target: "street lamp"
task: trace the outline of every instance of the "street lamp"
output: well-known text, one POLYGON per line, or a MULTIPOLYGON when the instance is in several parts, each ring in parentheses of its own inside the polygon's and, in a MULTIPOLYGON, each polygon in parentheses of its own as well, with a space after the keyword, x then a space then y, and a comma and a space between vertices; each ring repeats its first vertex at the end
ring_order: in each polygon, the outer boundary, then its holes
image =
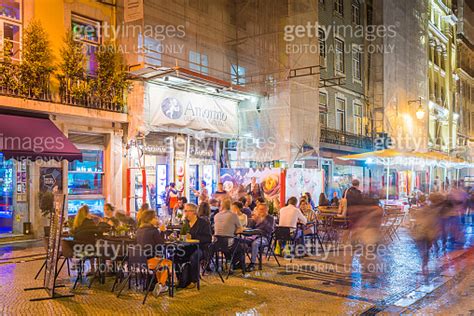
POLYGON ((420 96, 418 100, 412 100, 408 101, 408 104, 414 103, 418 103, 419 105, 418 110, 417 108, 416 115, 417 119, 421 120, 423 119, 425 115, 425 111, 423 107, 422 106, 422 99, 420 96))

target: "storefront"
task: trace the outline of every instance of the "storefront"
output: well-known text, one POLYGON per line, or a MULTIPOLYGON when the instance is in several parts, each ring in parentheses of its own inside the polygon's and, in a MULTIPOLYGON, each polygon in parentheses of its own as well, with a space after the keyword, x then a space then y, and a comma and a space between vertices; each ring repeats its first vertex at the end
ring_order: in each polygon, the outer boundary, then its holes
POLYGON ((7 233, 12 233, 13 229, 13 211, 15 206, 14 203, 15 199, 14 198, 15 179, 14 175, 15 167, 13 160, 5 161, 2 153, 0 153, 0 234, 7 233))
POLYGON ((146 131, 131 140, 128 151, 129 167, 127 174, 129 187, 127 204, 129 213, 133 215, 140 208, 145 200, 152 209, 157 209, 161 215, 165 215, 164 207, 167 186, 173 181, 176 185, 176 189, 191 202, 199 202, 194 190, 200 190, 200 182, 205 181, 209 192, 215 191, 218 180, 220 150, 222 143, 229 139, 238 137, 238 100, 226 97, 219 97, 210 94, 185 91, 151 83, 145 83, 145 98, 143 116, 143 126, 139 129, 146 131))

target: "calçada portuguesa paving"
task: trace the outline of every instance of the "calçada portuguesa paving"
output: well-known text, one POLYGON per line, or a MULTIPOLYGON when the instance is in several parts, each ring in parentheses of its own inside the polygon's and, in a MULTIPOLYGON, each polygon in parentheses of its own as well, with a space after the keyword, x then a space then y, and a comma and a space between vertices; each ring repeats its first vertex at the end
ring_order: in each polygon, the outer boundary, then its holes
MULTIPOLYGON (((414 243, 405 228, 400 231, 400 240, 396 240, 387 245, 385 254, 375 260, 359 254, 352 255, 332 249, 325 255, 310 256, 290 261, 281 258, 282 267, 278 267, 274 259, 265 260, 263 270, 248 273, 244 276, 237 272, 223 284, 215 274, 203 276, 201 290, 193 289, 178 291, 173 299, 164 294, 157 298, 150 296, 145 305, 141 305, 143 295, 134 289, 128 290, 118 299, 111 291, 113 279, 108 277, 105 284, 94 283, 90 290, 85 282, 74 291, 75 297, 36 302, 29 302, 32 298, 46 296, 44 291, 25 292, 24 288, 42 286, 42 280, 34 280, 35 275, 42 265, 45 251, 41 241, 0 246, 0 315, 103 315, 107 314, 122 315, 142 315, 155 314, 186 315, 208 314, 213 315, 288 315, 399 314, 440 315, 472 315, 474 311, 474 229, 472 221, 465 224, 465 244, 451 245, 446 250, 439 247, 433 250, 429 266, 431 272, 428 276, 421 274, 421 260, 414 243), (366 269, 361 268, 365 263, 366 269)), ((68 293, 74 276, 69 278, 65 269, 58 278, 68 287, 57 292, 68 293)))

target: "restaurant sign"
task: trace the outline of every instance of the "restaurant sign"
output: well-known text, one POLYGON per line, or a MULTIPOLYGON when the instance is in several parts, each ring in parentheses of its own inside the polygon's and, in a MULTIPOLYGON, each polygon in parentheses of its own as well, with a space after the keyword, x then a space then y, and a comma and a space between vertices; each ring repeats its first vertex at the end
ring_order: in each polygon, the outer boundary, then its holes
POLYGON ((150 113, 145 113, 146 117, 150 118, 149 125, 159 127, 186 128, 198 131, 204 131, 229 135, 238 135, 238 111, 237 113, 238 102, 195 93, 181 91, 158 86, 151 84, 147 84, 147 109, 150 113))

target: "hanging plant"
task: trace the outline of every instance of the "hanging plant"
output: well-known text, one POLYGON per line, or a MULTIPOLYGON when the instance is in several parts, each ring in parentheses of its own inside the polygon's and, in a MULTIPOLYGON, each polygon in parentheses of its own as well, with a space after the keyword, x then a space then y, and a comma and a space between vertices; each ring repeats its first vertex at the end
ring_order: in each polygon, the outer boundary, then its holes
POLYGON ((53 57, 52 52, 47 34, 39 22, 34 19, 24 30, 22 56, 23 57, 20 70, 21 78, 20 91, 22 95, 37 98, 43 97, 49 87, 49 77, 55 68, 52 65, 53 57))

